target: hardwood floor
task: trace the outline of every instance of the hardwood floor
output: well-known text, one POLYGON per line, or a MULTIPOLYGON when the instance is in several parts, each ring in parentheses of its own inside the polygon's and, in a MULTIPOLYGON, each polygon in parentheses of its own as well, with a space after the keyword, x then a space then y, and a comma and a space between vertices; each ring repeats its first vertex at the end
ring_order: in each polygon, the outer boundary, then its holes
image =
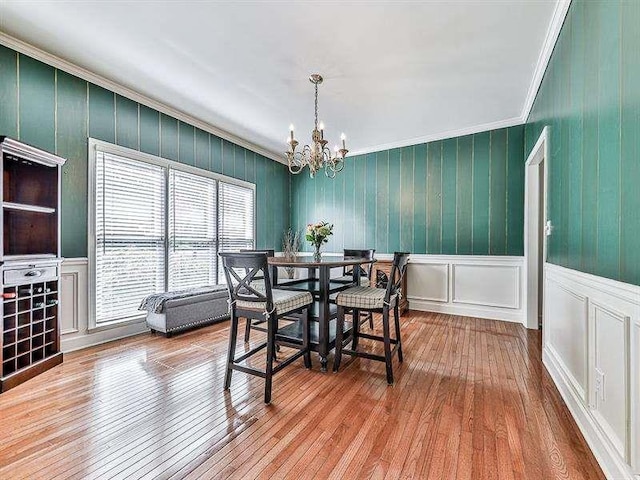
MULTIPOLYGON (((312 371, 305 370, 301 359, 274 377, 273 404, 264 406, 262 381, 235 371, 230 393, 222 393, 228 322, 167 339, 146 334, 66 355, 64 364, 0 396, 0 478, 118 478, 296 478, 536 479, 600 479, 604 477, 541 363, 540 335, 515 324, 426 313, 412 312, 402 318, 405 361, 400 365, 394 360, 395 387, 386 386, 384 364, 362 359, 344 363, 340 373, 320 373, 316 354, 312 371)), ((260 339, 260 332, 252 332, 252 339, 260 339)))

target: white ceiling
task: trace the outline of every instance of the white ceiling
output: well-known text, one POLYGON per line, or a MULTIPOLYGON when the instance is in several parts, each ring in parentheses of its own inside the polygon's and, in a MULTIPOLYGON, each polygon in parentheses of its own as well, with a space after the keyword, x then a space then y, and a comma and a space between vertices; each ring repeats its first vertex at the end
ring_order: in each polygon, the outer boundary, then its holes
POLYGON ((343 130, 347 135, 347 146, 353 151, 370 151, 385 147, 412 144, 461 131, 470 131, 501 123, 516 123, 521 116, 556 5, 556 0, 390 2, 284 1, 259 2, 97 1, 4 1, 0 2, 0 29, 8 34, 271 151, 283 152, 289 124, 295 124, 300 143, 308 143, 313 120, 313 87, 308 80, 309 73, 318 72, 326 78, 319 91, 320 119, 326 123, 326 137, 335 144, 343 130))

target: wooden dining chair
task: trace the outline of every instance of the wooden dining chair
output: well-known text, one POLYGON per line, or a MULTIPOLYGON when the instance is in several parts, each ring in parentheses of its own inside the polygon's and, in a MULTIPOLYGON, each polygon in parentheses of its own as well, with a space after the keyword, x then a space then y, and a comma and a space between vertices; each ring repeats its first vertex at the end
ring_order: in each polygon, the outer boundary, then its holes
POLYGON ((405 274, 410 253, 402 252, 395 252, 390 278, 386 289, 380 289, 373 287, 352 287, 341 292, 336 296, 337 312, 336 341, 334 367, 336 373, 339 369, 343 353, 356 357, 361 357, 385 362, 387 383, 393 385, 392 356, 397 352, 399 362, 403 361, 399 315, 399 298, 401 294, 402 280, 405 274), (354 309, 354 318, 358 318, 361 311, 382 313, 383 336, 378 336, 360 333, 360 322, 353 322, 351 338, 344 339, 344 331, 345 313, 347 309, 354 309), (384 342, 384 356, 374 354, 358 350, 358 341, 361 338, 384 342), (391 338, 389 314, 393 309, 395 329, 395 338, 391 338), (352 345, 351 349, 344 348, 351 339, 352 345))
MULTIPOLYGON (((349 283, 353 282, 353 272, 356 268, 360 275, 360 286, 364 286, 367 287, 371 285, 371 278, 373 263, 368 263, 368 264, 345 267, 344 266, 342 276, 333 278, 330 280, 342 283, 349 283)), ((362 258, 373 259, 375 254, 375 249, 344 249, 343 253, 345 257, 349 256, 362 258)), ((360 318, 360 324, 364 323, 368 321, 370 329, 373 329, 373 314, 370 312, 363 312, 360 318)))
POLYGON ((258 252, 250 253, 218 253, 222 259, 228 288, 231 314, 231 321, 224 387, 229 391, 234 370, 265 378, 264 403, 271 403, 272 376, 297 359, 304 356, 305 368, 311 368, 310 343, 310 307, 314 299, 310 292, 289 291, 274 289, 271 286, 267 254, 258 252), (265 319, 267 340, 236 358, 236 346, 238 326, 240 317, 251 319, 265 319), (302 344, 297 340, 278 334, 278 318, 299 312, 302 325, 302 344), (266 366, 264 371, 242 363, 259 352, 266 347, 266 366), (280 361, 278 365, 274 366, 275 350, 278 345, 294 348, 297 352, 280 361), (253 286, 256 276, 264 278, 264 291, 253 286))
MULTIPOLYGON (((249 318, 246 318, 244 338, 245 343, 250 342, 250 334, 252 329, 265 332, 267 330, 262 325, 265 323, 265 319, 261 319, 257 320, 249 318)), ((259 250, 241 249, 240 253, 265 253, 269 257, 275 257, 275 249, 263 249, 259 250)), ((254 288, 264 291, 264 278, 260 275, 255 278, 254 284, 254 288)), ((270 268, 270 274, 272 289, 277 283, 277 268, 270 268)))

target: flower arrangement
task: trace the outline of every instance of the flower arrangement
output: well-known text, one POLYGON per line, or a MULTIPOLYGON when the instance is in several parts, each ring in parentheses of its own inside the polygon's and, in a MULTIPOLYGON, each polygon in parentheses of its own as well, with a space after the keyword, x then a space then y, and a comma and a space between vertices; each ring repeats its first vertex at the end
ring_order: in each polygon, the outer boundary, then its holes
POLYGON ((320 259, 320 249, 321 245, 328 242, 328 238, 333 234, 333 224, 323 221, 316 223, 307 225, 305 237, 314 247, 314 259, 318 262, 320 259))

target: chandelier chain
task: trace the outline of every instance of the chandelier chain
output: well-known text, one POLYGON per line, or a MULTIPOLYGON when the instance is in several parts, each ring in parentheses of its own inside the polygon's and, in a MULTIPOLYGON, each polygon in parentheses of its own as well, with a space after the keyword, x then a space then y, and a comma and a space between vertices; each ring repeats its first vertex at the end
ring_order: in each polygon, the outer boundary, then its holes
POLYGON ((318 85, 316 82, 315 87, 315 107, 314 105, 315 111, 315 127, 317 130, 318 126, 318 85))

